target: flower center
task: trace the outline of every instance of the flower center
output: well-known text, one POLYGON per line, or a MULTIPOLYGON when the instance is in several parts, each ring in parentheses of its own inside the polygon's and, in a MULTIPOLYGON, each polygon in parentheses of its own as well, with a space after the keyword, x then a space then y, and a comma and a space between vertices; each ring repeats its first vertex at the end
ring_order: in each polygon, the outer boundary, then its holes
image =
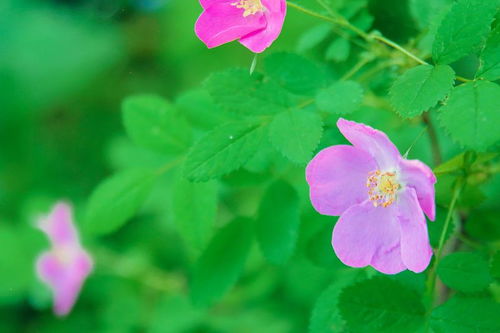
POLYGON ((390 205, 395 201, 397 192, 401 186, 397 181, 395 172, 382 172, 379 170, 369 172, 366 185, 368 188, 368 192, 369 198, 373 203, 375 207, 381 206, 386 207, 390 205))
POLYGON ((235 8, 244 9, 243 16, 244 17, 258 13, 264 11, 265 7, 262 5, 261 0, 240 0, 235 2, 231 3, 231 5, 237 7, 235 8))

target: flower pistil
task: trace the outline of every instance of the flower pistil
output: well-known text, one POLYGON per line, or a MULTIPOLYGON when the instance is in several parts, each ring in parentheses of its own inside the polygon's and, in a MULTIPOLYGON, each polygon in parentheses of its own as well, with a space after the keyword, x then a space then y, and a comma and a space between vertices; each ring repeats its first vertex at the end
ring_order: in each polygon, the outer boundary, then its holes
POLYGON ((243 16, 243 17, 247 17, 247 16, 256 14, 265 10, 265 7, 262 5, 261 0, 240 0, 235 2, 231 3, 232 6, 234 6, 239 9, 244 9, 243 16))
POLYGON ((387 207, 395 201, 397 192, 401 187, 397 180, 396 173, 394 172, 383 172, 379 170, 369 172, 366 184, 368 188, 368 192, 369 198, 373 203, 374 207, 382 206, 383 207, 387 207))

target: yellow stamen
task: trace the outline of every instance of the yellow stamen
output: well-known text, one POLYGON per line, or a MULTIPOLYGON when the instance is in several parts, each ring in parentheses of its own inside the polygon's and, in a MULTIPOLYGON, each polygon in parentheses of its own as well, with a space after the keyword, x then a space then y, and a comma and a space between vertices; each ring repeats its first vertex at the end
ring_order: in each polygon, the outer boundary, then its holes
POLYGON ((401 186, 397 181, 395 172, 382 172, 379 170, 369 172, 366 185, 369 189, 368 192, 369 198, 373 203, 374 207, 382 206, 383 207, 387 207, 395 201, 397 192, 401 186))
POLYGON ((255 13, 263 12, 266 8, 262 5, 261 0, 240 0, 235 2, 231 3, 231 5, 237 7, 235 8, 244 9, 243 16, 244 17, 248 17, 246 16, 257 14, 255 13))

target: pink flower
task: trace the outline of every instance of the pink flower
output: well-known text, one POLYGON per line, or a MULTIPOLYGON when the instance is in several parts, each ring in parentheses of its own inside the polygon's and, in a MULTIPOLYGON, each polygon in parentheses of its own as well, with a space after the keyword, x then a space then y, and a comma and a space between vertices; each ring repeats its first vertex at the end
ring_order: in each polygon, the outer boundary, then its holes
POLYGON ((368 126, 339 118, 337 125, 340 131, 354 146, 340 145, 329 147, 319 152, 306 168, 306 178, 309 185, 311 202, 318 212, 325 215, 341 216, 333 229, 332 243, 335 253, 344 264, 354 267, 362 267, 370 265, 382 273, 394 274, 407 269, 418 273, 426 269, 432 256, 432 250, 429 243, 425 214, 433 221, 435 217, 434 186, 436 179, 429 167, 417 160, 407 160, 402 157, 395 146, 384 133, 368 126))
POLYGON ((91 257, 87 253, 80 245, 78 234, 73 222, 71 207, 66 203, 60 202, 55 205, 50 214, 39 219, 37 225, 48 237, 52 246, 51 250, 41 254, 36 263, 37 273, 40 279, 50 287, 53 293, 54 301, 54 312, 60 316, 64 316, 70 312, 77 298, 86 277, 90 274, 93 265, 91 257))
POLYGON ((239 39, 238 41, 253 52, 258 53, 263 52, 280 34, 286 14, 286 0, 200 0, 200 3, 204 10, 198 19, 195 25, 195 32, 200 39, 210 48, 216 47, 229 42, 239 39))

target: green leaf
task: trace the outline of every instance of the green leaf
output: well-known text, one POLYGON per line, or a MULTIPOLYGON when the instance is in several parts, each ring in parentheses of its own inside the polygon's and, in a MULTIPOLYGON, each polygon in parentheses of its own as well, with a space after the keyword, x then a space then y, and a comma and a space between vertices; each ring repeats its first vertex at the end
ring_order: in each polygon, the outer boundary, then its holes
POLYGON ((208 133, 195 144, 188 154, 184 167, 184 174, 189 180, 196 181, 205 181, 221 176, 239 168, 251 158, 259 148, 265 132, 263 127, 260 123, 252 122, 239 122, 237 123, 232 123, 221 126, 208 133))
POLYGON ((293 93, 301 95, 314 95, 315 91, 325 85, 327 79, 326 74, 319 66, 307 59, 298 55, 289 53, 275 53, 266 57, 264 61, 264 65, 267 73, 281 85, 293 93))
POLYGON ((215 220, 217 207, 217 183, 213 181, 202 183, 194 183, 187 180, 179 174, 173 186, 172 205, 172 213, 174 222, 182 236, 195 248, 200 249, 205 246, 212 233, 213 224, 215 220))
POLYGON ((475 209, 471 211, 466 221, 465 228, 465 232, 473 238, 479 240, 483 240, 489 242, 493 242, 500 241, 500 223, 498 223, 500 220, 500 211, 494 208, 489 210, 483 210, 475 209))
POLYGON ((414 332, 421 327, 424 320, 425 309, 418 296, 414 291, 387 277, 380 276, 354 284, 344 289, 341 294, 339 300, 339 308, 342 315, 347 324, 347 328, 355 332, 414 332))
POLYGON ((293 162, 301 164, 307 163, 311 159, 313 151, 318 145, 322 135, 323 122, 318 114, 303 110, 294 109, 281 113, 273 118, 269 130, 270 140, 274 147, 293 162))
MULTIPOLYGON (((433 171, 436 175, 451 173, 462 170, 465 166, 465 157, 466 153, 462 153, 458 155, 434 168, 433 171)), ((487 162, 496 157, 499 153, 477 153, 476 159, 471 166, 487 162)))
POLYGON ((346 60, 349 56, 350 51, 351 47, 350 43, 347 39, 339 37, 332 42, 327 49, 325 55, 326 60, 330 60, 338 62, 342 62, 346 60))
POLYGON ((428 29, 433 22, 438 18, 442 11, 450 7, 454 0, 428 0, 424 1, 420 0, 410 0, 409 3, 411 13, 413 17, 416 21, 418 25, 421 30, 428 29))
POLYGON ((333 269, 342 267, 346 267, 344 265, 338 258, 333 250, 331 243, 331 236, 333 228, 333 224, 334 218, 332 218, 332 224, 322 226, 317 232, 312 235, 307 243, 306 254, 308 258, 317 266, 329 269, 333 269))
POLYGON ((319 110, 331 113, 340 114, 346 114, 355 111, 361 104, 363 97, 363 88, 357 82, 351 81, 338 81, 327 88, 320 90, 316 96, 315 102, 319 110))
POLYGON ((449 64, 465 56, 476 52, 485 41, 487 35, 490 30, 490 26, 497 11, 498 3, 496 0, 489 1, 479 0, 458 0, 451 8, 442 21, 438 29, 433 45, 432 54, 434 61, 440 64, 449 64))
POLYGON ((309 333, 341 333, 346 332, 345 323, 338 309, 338 301, 341 290, 354 281, 359 278, 360 272, 355 270, 336 271, 335 277, 335 281, 329 285, 329 287, 320 295, 315 304, 311 316, 309 326, 309 333))
POLYGON ((117 173, 100 183, 90 196, 86 213, 86 228, 85 230, 93 234, 108 234, 118 229, 129 219, 134 215, 148 196, 157 177, 154 171, 147 169, 132 169, 117 173))
POLYGON ((326 23, 324 24, 316 25, 303 33, 300 37, 297 44, 297 52, 301 53, 313 48, 325 40, 329 35, 332 30, 331 24, 326 23))
POLYGON ((498 96, 500 96, 500 86, 494 83, 486 81, 476 81, 467 83, 454 88, 445 106, 441 108, 440 116, 439 118, 441 123, 455 140, 466 147, 478 150, 484 150, 497 142, 500 138, 500 131, 498 131, 498 125, 500 121, 500 114, 498 111, 498 96))
POLYGON ((491 281, 488 263, 484 258, 476 253, 466 252, 456 252, 445 257, 440 263, 437 272, 443 283, 453 289, 464 292, 476 292, 485 289, 491 281))
POLYGON ((452 68, 446 65, 430 66, 432 65, 420 65, 407 71, 396 80, 390 91, 391 101, 397 112, 402 116, 406 118, 412 118, 419 115, 423 112, 428 110, 439 102, 449 93, 453 86, 455 74, 452 68))
POLYGON ((194 268, 191 284, 191 296, 195 304, 204 306, 208 306, 225 294, 237 280, 242 271, 252 243, 253 237, 251 225, 251 221, 244 219, 238 219, 231 222, 217 233, 199 259, 194 268))
POLYGON ((297 239, 300 220, 299 198, 294 188, 286 182, 279 180, 270 185, 264 195, 259 208, 256 226, 257 238, 263 253, 270 262, 277 264, 283 264, 288 260, 294 251, 297 239))
POLYGON ((500 312, 500 304, 496 303, 492 300, 485 298, 478 298, 454 296, 444 304, 434 309, 432 313, 430 323, 432 328, 435 333, 475 333, 479 332, 484 333, 492 333, 500 331, 500 321, 497 319, 500 312))
POLYGON ((151 95, 138 95, 126 98, 122 105, 123 122, 128 135, 136 144, 163 153, 178 153, 184 151, 189 147, 191 140, 191 129, 187 123, 175 110, 169 103, 159 96, 151 95))
MULTIPOLYGON (((444 223, 447 215, 447 210, 437 205, 436 210, 436 221, 427 223, 429 235, 429 239, 432 247, 436 248, 438 247, 440 238, 444 227, 444 223)), ((458 223, 457 216, 453 215, 452 219, 445 235, 445 243, 453 233, 458 223)), ((452 189, 448 189, 447 192, 450 193, 452 189)), ((449 199, 446 203, 449 204, 449 199)))
POLYGON ((497 24, 497 26, 490 34, 486 43, 485 47, 482 51, 480 55, 480 66, 478 71, 476 74, 476 78, 482 78, 487 79, 493 81, 500 79, 500 25, 497 24))
POLYGON ((231 69, 223 72, 214 73, 205 81, 204 86, 210 94, 216 103, 226 110, 232 112, 242 115, 265 115, 283 111, 287 109, 291 103, 289 93, 273 81, 263 81, 262 76, 257 73, 250 75, 248 69, 231 69))

